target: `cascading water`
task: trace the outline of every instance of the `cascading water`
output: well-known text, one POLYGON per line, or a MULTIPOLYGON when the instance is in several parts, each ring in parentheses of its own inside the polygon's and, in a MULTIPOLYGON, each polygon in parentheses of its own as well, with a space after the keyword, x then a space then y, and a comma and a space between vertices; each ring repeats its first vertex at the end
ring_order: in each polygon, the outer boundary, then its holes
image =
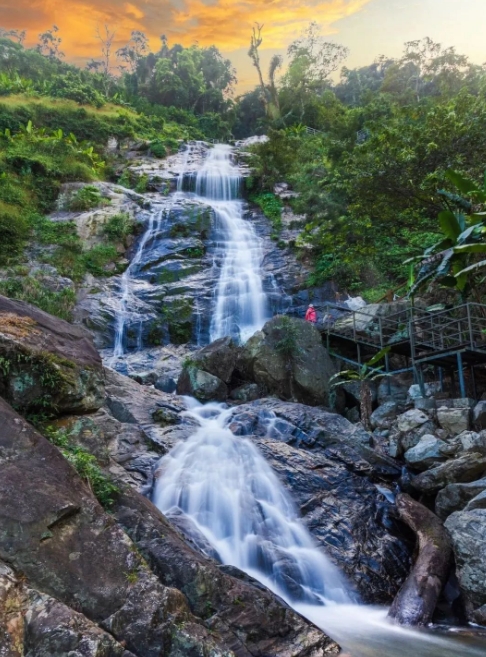
POLYGON ((215 215, 217 235, 216 239, 215 262, 220 271, 215 292, 215 305, 210 328, 210 342, 222 337, 231 336, 244 342, 263 326, 269 315, 266 295, 263 289, 261 266, 263 258, 260 240, 253 230, 251 224, 243 218, 244 205, 241 199, 242 176, 232 162, 233 150, 231 146, 220 144, 210 150, 203 166, 197 174, 195 184, 196 195, 213 209, 215 215))
POLYGON ((484 641, 472 638, 461 639, 423 631, 412 631, 386 622, 386 610, 357 605, 353 594, 337 569, 316 545, 301 521, 287 493, 256 447, 247 438, 235 436, 229 427, 232 410, 215 403, 204 406, 189 398, 187 415, 199 423, 199 429, 186 441, 175 446, 160 462, 153 503, 168 517, 175 519, 183 515, 186 523, 213 548, 213 555, 223 563, 235 566, 251 575, 283 598, 297 611, 328 633, 353 657, 482 657, 486 654, 484 641))
POLYGON ((347 592, 345 582, 334 565, 316 548, 311 536, 299 520, 292 501, 256 447, 247 439, 236 437, 226 425, 232 413, 218 404, 200 405, 190 399, 191 409, 188 413, 201 424, 201 428, 185 443, 180 443, 161 462, 159 469, 160 478, 155 493, 154 503, 169 517, 174 513, 184 513, 215 549, 223 563, 235 566, 251 574, 287 600, 319 604, 328 601, 351 602, 352 596, 347 592))

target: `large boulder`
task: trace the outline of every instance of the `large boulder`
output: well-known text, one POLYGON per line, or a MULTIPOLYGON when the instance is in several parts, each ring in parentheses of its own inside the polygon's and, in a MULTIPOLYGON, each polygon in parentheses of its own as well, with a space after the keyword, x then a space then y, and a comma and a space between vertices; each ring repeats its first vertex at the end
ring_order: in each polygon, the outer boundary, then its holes
POLYGON ((389 401, 378 407, 372 414, 370 419, 371 425, 373 429, 390 429, 398 414, 398 404, 393 401, 389 401))
POLYGON ((4 401, 0 399, 0 414, 2 418, 2 431, 0 435, 0 452, 4 458, 0 461, 0 558, 22 574, 30 586, 74 609, 109 632, 118 642, 126 642, 127 649, 140 657, 155 657, 160 655, 160 644, 167 646, 167 651, 185 645, 189 654, 197 649, 214 657, 227 655, 191 613, 186 599, 180 591, 164 586, 147 567, 126 534, 103 509, 86 485, 60 452, 11 409, 4 401))
POLYGON ((412 479, 411 484, 418 492, 434 494, 449 484, 458 483, 466 483, 471 482, 479 478, 486 473, 486 458, 478 453, 466 453, 455 459, 444 463, 426 472, 421 473, 412 479))
POLYGON ((451 535, 456 562, 458 579, 465 601, 467 616, 470 621, 482 625, 486 625, 486 509, 476 509, 468 511, 455 512, 446 520, 445 525, 451 535))
POLYGON ((192 360, 198 368, 218 378, 228 385, 233 374, 236 364, 238 353, 238 347, 229 336, 215 341, 192 356, 192 360))
POLYGON ((419 428, 424 424, 430 420, 429 416, 417 409, 412 409, 400 415, 397 419, 397 427, 400 432, 405 433, 415 430, 419 428))
POLYGON ((202 402, 217 401, 225 401, 228 396, 228 389, 225 383, 219 378, 200 369, 192 364, 185 366, 179 378, 177 385, 177 393, 180 395, 186 395, 194 397, 202 402))
POLYGON ((450 484, 438 492, 435 504, 435 510, 437 515, 444 520, 454 512, 463 510, 469 501, 486 490, 486 478, 468 483, 462 483, 450 484))
POLYGON ((58 414, 71 412, 82 413, 97 410, 103 403, 104 389, 101 359, 87 330, 50 315, 28 304, 0 296, 0 394, 18 409, 24 412, 54 412, 58 414))
POLYGON ((242 362, 244 373, 269 393, 286 400, 293 400, 313 406, 330 404, 330 387, 329 380, 335 372, 334 366, 322 342, 322 338, 318 330, 311 324, 299 319, 278 316, 266 323, 262 331, 251 338, 245 347, 240 363, 242 362))

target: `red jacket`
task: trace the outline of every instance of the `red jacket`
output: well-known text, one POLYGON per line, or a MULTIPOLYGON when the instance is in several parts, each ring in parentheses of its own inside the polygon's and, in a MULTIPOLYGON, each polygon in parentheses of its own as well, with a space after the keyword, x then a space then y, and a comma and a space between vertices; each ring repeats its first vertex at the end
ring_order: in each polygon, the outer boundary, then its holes
POLYGON ((315 309, 313 308, 308 308, 308 309, 305 316, 305 320, 312 323, 316 323, 317 321, 317 314, 315 309))

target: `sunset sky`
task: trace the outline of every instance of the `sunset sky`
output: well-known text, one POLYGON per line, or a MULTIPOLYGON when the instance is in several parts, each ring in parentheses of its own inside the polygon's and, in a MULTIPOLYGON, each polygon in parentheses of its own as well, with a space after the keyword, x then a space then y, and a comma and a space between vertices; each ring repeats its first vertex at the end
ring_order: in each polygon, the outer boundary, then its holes
POLYGON ((486 0, 151 0, 0 0, 0 26, 7 28, 25 28, 28 32, 27 44, 32 45, 40 31, 56 23, 59 27, 67 60, 80 63, 98 53, 99 47, 94 36, 97 27, 106 24, 116 30, 116 47, 124 46, 132 29, 142 30, 149 36, 152 48, 157 50, 160 34, 168 34, 170 41, 189 45, 197 41, 201 45, 215 44, 233 61, 238 73, 240 92, 253 87, 257 80, 247 55, 249 36, 254 21, 264 24, 263 62, 276 52, 284 53, 287 46, 311 20, 318 20, 329 40, 341 43, 350 49, 351 54, 346 64, 351 67, 369 63, 379 54, 398 56, 405 41, 429 36, 445 45, 453 45, 477 63, 486 62, 486 46, 484 35, 486 20, 486 0))

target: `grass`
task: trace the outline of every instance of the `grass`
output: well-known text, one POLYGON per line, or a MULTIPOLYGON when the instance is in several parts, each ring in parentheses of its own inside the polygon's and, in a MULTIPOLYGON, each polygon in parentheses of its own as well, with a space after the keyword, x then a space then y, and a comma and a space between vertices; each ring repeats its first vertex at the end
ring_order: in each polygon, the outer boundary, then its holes
POLYGON ((102 506, 110 509, 120 489, 106 476, 98 464, 96 458, 83 448, 71 442, 69 435, 65 429, 56 429, 49 425, 43 432, 46 438, 53 444, 58 447, 63 455, 71 464, 75 468, 79 475, 87 484, 102 506))
POLYGON ((259 206, 265 215, 271 222, 274 231, 272 238, 277 239, 282 227, 282 214, 283 204, 280 198, 269 192, 263 193, 250 195, 249 200, 259 206))
POLYGON ((76 301, 76 294, 74 290, 69 287, 58 292, 50 291, 37 278, 30 276, 18 278, 12 277, 5 281, 0 281, 0 294, 16 300, 24 301, 31 304, 52 315, 68 321, 72 321, 72 314, 76 301))

